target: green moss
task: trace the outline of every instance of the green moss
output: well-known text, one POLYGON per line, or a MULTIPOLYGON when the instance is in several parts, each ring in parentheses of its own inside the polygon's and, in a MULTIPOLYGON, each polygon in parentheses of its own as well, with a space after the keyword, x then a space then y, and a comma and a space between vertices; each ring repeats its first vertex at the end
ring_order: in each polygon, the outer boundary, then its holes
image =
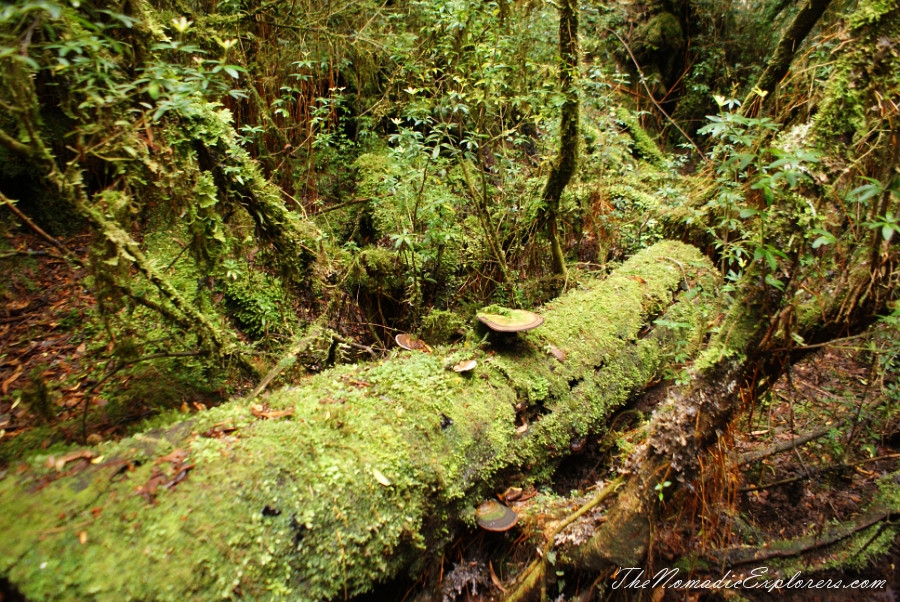
POLYGON ((458 338, 469 330, 470 326, 468 321, 463 319, 460 315, 454 312, 440 309, 433 309, 423 317, 421 327, 421 335, 428 341, 433 344, 444 344, 448 343, 453 339, 458 338))
POLYGON ((266 274, 252 272, 245 277, 238 280, 227 280, 224 288, 231 315, 245 332, 256 339, 276 334, 289 334, 292 329, 289 311, 290 307, 285 296, 283 285, 278 279, 266 274))
POLYGON ((638 34, 644 43, 650 46, 654 49, 666 49, 680 47, 683 43, 683 34, 681 26, 677 18, 671 13, 665 11, 654 16, 642 29, 638 34))
POLYGON ((366 290, 393 289, 403 286, 403 264, 397 251, 374 247, 367 247, 354 255, 347 269, 347 279, 345 284, 350 287, 361 287, 366 290))
POLYGON ((667 241, 631 259, 605 281, 592 281, 548 306, 543 327, 519 335, 514 343, 470 353, 480 364, 471 374, 457 374, 448 368, 455 352, 439 347, 432 353, 398 352, 382 364, 339 367, 309 378, 301 387, 280 390, 261 400, 272 410, 293 409, 291 417, 261 421, 239 400, 199 414, 189 421, 97 447, 104 460, 76 475, 47 482, 46 457, 33 457, 29 470, 0 479, 0 571, 33 599, 156 600, 211 599, 329 599, 358 593, 414 564, 471 514, 470 508, 497 486, 499 474, 531 469, 534 479, 548 476, 574 436, 602 430, 606 417, 659 369, 668 335, 636 339, 641 325, 670 306, 675 292, 686 280, 692 286, 715 287, 714 270, 695 248, 667 241), (134 492, 147 482, 154 470, 169 468, 159 458, 177 448, 187 451, 193 468, 182 483, 158 490, 153 505, 134 492), (532 412, 525 433, 515 430, 519 411, 532 412), (547 353, 550 344, 567 353, 563 363, 547 353), (224 426, 234 430, 216 439, 203 435, 224 426))
POLYGON ((857 10, 851 17, 851 25, 857 38, 847 53, 843 53, 829 78, 819 109, 814 119, 814 131, 826 145, 845 143, 855 145, 882 127, 885 114, 882 109, 882 99, 900 91, 900 56, 886 41, 900 37, 900 11, 896 0, 874 0, 860 3, 857 10))
POLYGON ((860 3, 857 9, 851 16, 849 22, 851 28, 856 29, 877 23, 880 19, 890 12, 897 9, 898 5, 897 0, 870 0, 860 3))
POLYGON ((619 107, 616 114, 617 119, 625 128, 633 141, 633 152, 635 156, 644 160, 657 167, 663 166, 665 162, 665 158, 656 144, 646 131, 641 126, 629 110, 623 107, 619 107))

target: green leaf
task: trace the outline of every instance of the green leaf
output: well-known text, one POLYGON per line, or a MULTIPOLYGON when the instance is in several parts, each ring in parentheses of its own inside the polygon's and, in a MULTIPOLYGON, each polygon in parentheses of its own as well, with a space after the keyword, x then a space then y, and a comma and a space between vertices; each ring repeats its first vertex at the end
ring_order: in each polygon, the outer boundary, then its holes
POLYGON ((775 277, 771 274, 767 274, 765 277, 765 282, 770 285, 782 291, 784 290, 784 283, 775 277))
POLYGON ((831 233, 829 231, 822 228, 816 228, 811 231, 811 234, 817 234, 821 235, 812 243, 812 248, 816 249, 824 245, 833 244, 837 242, 837 238, 831 233))
POLYGON ((871 183, 859 187, 853 190, 848 194, 848 198, 853 201, 865 204, 869 199, 879 194, 883 191, 883 186, 876 180, 871 180, 871 183))
POLYGON ((815 249, 825 245, 833 244, 834 240, 834 236, 828 236, 824 235, 817 238, 812 244, 812 248, 815 249))

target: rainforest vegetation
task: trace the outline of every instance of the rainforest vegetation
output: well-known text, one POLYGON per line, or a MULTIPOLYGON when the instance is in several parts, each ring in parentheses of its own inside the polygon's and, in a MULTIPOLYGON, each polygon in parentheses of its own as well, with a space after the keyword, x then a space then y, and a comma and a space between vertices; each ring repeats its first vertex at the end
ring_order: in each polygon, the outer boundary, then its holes
POLYGON ((900 508, 900 305, 900 3, 896 0, 619 0, 607 3, 569 0, 17 0, 0 7, 0 600, 762 600, 779 588, 723 585, 764 569, 765 579, 804 579, 791 600, 829 599, 806 580, 867 581, 861 589, 833 591, 835 599, 894 600, 900 508), (491 498, 513 509, 518 520, 497 533, 476 509, 491 498), (494 332, 488 322, 529 315, 529 332, 494 332), (662 569, 696 581, 691 588, 651 579, 662 569))

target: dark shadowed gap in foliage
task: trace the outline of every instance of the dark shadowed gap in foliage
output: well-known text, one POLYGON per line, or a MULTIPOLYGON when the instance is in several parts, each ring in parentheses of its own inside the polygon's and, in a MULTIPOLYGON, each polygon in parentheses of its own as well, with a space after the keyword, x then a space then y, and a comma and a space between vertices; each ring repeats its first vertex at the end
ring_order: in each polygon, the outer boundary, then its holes
POLYGON ((598 437, 589 433, 587 436, 574 439, 571 444, 572 454, 565 457, 558 466, 552 480, 553 491, 558 495, 565 496, 576 490, 582 490, 595 484, 605 473, 602 469, 601 465, 606 457, 606 452, 597 441, 598 437))
POLYGON ((498 600, 500 592, 492 582, 490 570, 494 570, 500 581, 508 581, 509 577, 524 566, 522 553, 528 546, 519 541, 522 529, 518 526, 506 532, 492 533, 476 528, 462 529, 447 548, 442 556, 427 558, 418 575, 407 575, 376 585, 373 591, 351 598, 351 602, 450 602, 498 600))
POLYGON ((628 431, 639 425, 643 415, 649 414, 665 397, 671 383, 664 381, 652 386, 632 400, 618 412, 610 418, 606 437, 591 432, 583 437, 577 437, 570 442, 570 453, 562 459, 552 478, 551 483, 554 493, 563 496, 569 495, 572 491, 582 491, 594 486, 603 479, 615 477, 615 472, 609 470, 611 460, 618 452, 614 433, 628 431))
POLYGON ((26 598, 4 577, 0 577, 0 602, 28 602, 26 598))
POLYGON ((396 578, 384 583, 379 584, 370 592, 348 599, 352 602, 400 602, 404 600, 410 600, 417 599, 417 593, 421 587, 421 583, 407 576, 400 578, 396 578))

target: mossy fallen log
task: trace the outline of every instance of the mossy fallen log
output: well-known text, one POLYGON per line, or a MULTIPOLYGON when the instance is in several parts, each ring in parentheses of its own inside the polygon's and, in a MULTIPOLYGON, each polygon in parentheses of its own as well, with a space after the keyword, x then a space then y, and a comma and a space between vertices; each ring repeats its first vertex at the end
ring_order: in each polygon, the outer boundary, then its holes
POLYGON ((544 308, 544 326, 489 345, 435 349, 433 354, 404 351, 379 364, 338 367, 263 398, 266 406, 251 406, 238 400, 169 426, 58 458, 36 457, 0 478, 0 573, 32 600, 338 599, 371 589, 375 583, 415 568, 472 517, 474 505, 520 470, 545 479, 578 436, 601 432, 608 415, 650 380, 673 348, 696 344, 719 281, 714 268, 694 247, 667 241, 636 255, 608 277, 566 295, 544 308), (478 360, 476 369, 460 375, 450 367, 469 357, 478 360), (658 316, 671 328, 660 327, 641 337, 642 328, 658 316))

